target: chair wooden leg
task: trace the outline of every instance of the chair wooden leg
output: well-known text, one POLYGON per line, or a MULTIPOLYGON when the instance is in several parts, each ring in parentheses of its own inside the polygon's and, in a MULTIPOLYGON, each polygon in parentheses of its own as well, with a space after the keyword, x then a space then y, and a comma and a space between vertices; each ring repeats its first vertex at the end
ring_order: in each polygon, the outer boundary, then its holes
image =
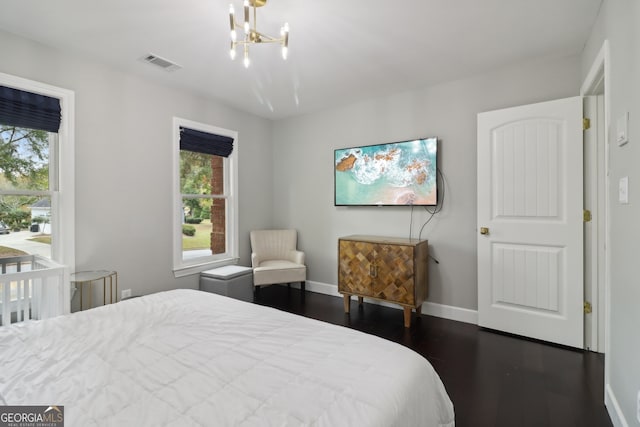
POLYGON ((305 281, 302 281, 301 284, 301 291, 304 292, 305 292, 305 281))

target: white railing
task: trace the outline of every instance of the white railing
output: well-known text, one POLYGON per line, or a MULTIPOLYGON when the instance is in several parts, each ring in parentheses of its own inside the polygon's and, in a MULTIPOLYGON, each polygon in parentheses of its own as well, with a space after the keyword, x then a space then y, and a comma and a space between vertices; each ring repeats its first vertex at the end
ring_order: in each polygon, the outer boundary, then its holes
POLYGON ((42 319, 59 315, 65 313, 65 279, 67 275, 65 267, 38 255, 24 255, 24 256, 0 258, 0 307, 2 315, 1 320, 2 325, 34 319, 42 319))

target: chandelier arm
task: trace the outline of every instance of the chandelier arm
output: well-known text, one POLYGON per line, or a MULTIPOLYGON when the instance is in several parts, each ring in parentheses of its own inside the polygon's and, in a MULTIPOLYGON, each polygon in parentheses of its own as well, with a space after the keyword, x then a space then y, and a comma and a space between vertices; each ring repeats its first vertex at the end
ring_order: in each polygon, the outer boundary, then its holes
POLYGON ((284 38, 276 39, 271 38, 273 39, 263 40, 260 42, 251 41, 251 40, 240 39, 234 42, 233 43, 237 45, 250 45, 254 44, 273 43, 284 43, 284 38))
POLYGON ((240 22, 234 19, 234 23, 235 27, 241 29, 243 31, 244 31, 243 24, 244 24, 243 22, 239 23, 240 22))
MULTIPOLYGON (((261 38, 260 42, 251 41, 251 40, 246 41, 244 37, 239 39, 235 43, 241 44, 244 43, 252 44, 254 43, 258 44, 259 43, 281 43, 285 41, 285 37, 273 37, 255 30, 251 31, 261 38)), ((237 25, 237 22, 236 27, 243 28, 237 25)))
POLYGON ((261 42, 262 43, 282 42, 284 41, 284 37, 277 38, 255 31, 256 34, 262 39, 261 42))
MULTIPOLYGON (((268 38, 270 39, 263 40, 259 43, 284 43, 284 38, 277 38, 279 39, 273 38, 268 38)), ((262 36, 265 37, 269 37, 267 36, 262 36)))

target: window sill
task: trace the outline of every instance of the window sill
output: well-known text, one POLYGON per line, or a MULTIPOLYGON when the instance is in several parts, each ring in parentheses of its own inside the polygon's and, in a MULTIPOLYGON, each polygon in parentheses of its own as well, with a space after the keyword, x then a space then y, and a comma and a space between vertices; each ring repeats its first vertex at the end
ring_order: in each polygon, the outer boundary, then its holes
POLYGON ((173 269, 174 277, 177 278, 198 274, 203 271, 223 266, 237 264, 240 258, 236 257, 229 257, 231 258, 220 259, 208 261, 202 263, 182 266, 174 267, 173 269))

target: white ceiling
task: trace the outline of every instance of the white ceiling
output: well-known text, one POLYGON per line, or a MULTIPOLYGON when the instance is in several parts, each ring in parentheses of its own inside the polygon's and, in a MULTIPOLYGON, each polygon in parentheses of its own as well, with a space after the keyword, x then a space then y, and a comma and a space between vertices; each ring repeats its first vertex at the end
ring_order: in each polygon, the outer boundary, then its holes
MULTIPOLYGON (((76 0, 4 0, 0 15, 0 29, 102 62, 118 69, 171 85, 196 91, 235 107, 264 117, 277 119, 474 75, 537 57, 573 55, 581 52, 598 12, 602 0, 316 0, 270 0, 265 7, 258 9, 258 30, 277 37, 281 24, 288 22, 291 28, 289 59, 283 62, 277 45, 254 46, 251 50, 252 66, 245 70, 239 57, 233 63, 229 57, 229 0, 118 0, 98 1, 76 0), (178 63, 182 69, 170 73, 139 60, 149 52, 178 63)), ((242 0, 232 0, 236 10, 241 12, 242 0)))

